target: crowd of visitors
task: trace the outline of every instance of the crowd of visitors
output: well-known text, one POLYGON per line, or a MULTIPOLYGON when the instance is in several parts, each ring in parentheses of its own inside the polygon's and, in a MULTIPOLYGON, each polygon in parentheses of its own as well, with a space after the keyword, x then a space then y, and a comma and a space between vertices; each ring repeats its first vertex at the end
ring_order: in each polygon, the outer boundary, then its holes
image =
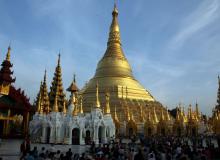
POLYGON ((195 138, 190 141, 193 143, 189 143, 189 139, 185 138, 165 137, 158 137, 142 138, 137 141, 136 137, 132 137, 130 143, 123 143, 122 139, 120 139, 116 142, 112 140, 112 141, 106 144, 94 145, 96 144, 92 143, 88 146, 88 150, 81 154, 75 153, 74 154, 70 147, 66 152, 55 149, 54 144, 49 148, 44 147, 40 148, 34 147, 33 150, 30 150, 29 143, 28 141, 23 143, 21 146, 22 157, 19 159, 24 160, 216 160, 220 159, 220 151, 219 147, 210 142, 206 142, 205 147, 202 139, 195 138), (24 148, 26 144, 28 144, 28 148, 24 148))

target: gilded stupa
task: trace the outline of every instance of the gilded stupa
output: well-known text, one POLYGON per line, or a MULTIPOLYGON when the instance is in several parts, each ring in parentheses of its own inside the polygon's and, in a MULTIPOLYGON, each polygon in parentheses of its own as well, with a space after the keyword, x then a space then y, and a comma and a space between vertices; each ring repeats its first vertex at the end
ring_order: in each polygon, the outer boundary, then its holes
POLYGON ((89 112, 91 108, 94 104, 96 96, 96 84, 100 85, 99 86, 99 96, 101 107, 105 107, 105 93, 108 92, 110 96, 110 103, 111 113, 113 114, 115 105, 119 116, 120 121, 125 120, 126 107, 128 106, 130 111, 134 117, 136 121, 142 121, 139 118, 141 114, 139 110, 140 106, 144 106, 144 112, 147 107, 153 108, 155 106, 159 116, 162 105, 154 99, 154 98, 135 78, 132 73, 132 70, 130 65, 124 54, 122 47, 120 35, 120 30, 118 22, 118 10, 115 4, 112 14, 112 22, 110 27, 109 36, 107 44, 107 48, 104 55, 98 63, 94 77, 86 84, 80 92, 83 97, 83 106, 85 112, 89 112))

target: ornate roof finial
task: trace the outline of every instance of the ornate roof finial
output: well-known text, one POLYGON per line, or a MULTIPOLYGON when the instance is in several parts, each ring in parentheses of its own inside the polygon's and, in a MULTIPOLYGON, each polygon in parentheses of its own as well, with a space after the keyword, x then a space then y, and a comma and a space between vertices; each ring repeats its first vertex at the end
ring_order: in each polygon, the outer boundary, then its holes
POLYGON ((104 110, 104 114, 110 114, 110 110, 109 99, 110 95, 107 91, 105 95, 106 104, 104 110))
POLYGON ((116 106, 115 105, 114 114, 114 119, 116 122, 120 122, 119 121, 117 114, 116 106))
POLYGON ((10 61, 10 54, 11 48, 9 44, 8 49, 6 56, 6 60, 9 61, 10 61))
POLYGON ((76 74, 74 74, 73 81, 75 84, 76 82, 76 74))
POLYGON ((82 103, 83 97, 80 95, 79 99, 80 97, 80 108, 79 113, 82 114, 83 114, 83 104, 82 103))
POLYGON ((161 114, 160 121, 164 121, 165 120, 163 108, 161 108, 161 114))
POLYGON ((61 55, 59 51, 58 58, 58 64, 60 67, 60 59, 61 55))
POLYGON ((76 103, 73 111, 73 116, 77 116, 78 114, 78 105, 76 103))
POLYGON ((66 103, 64 99, 63 104, 63 113, 66 114, 67 112, 66 107, 66 103))
POLYGON ((37 112, 40 113, 41 111, 41 94, 39 94, 39 98, 37 103, 38 107, 37 108, 37 112))
POLYGON ((55 97, 57 93, 57 103, 59 108, 57 109, 61 110, 64 109, 59 107, 63 105, 63 101, 65 101, 65 96, 63 87, 62 76, 62 72, 60 63, 61 57, 60 52, 58 55, 58 63, 55 69, 55 70, 52 82, 51 83, 50 91, 49 95, 50 103, 51 107, 53 107, 53 105, 55 102, 55 97))
POLYGON ((99 108, 100 108, 99 94, 98 81, 96 84, 96 106, 94 107, 99 108))
POLYGON ((49 113, 50 109, 49 103, 50 105, 49 100, 49 98, 47 89, 46 74, 46 70, 45 68, 44 80, 42 86, 42 97, 41 95, 42 107, 41 105, 43 112, 49 113))
POLYGON ((44 78, 44 82, 42 83, 46 83, 46 76, 47 72, 45 68, 44 78))

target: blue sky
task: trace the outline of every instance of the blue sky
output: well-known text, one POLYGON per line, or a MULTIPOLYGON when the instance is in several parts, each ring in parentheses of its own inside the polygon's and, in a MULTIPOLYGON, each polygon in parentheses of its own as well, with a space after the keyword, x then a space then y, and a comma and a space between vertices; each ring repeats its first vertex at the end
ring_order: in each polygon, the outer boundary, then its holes
MULTIPOLYGON (((122 0, 117 2, 119 13, 119 19, 123 49, 133 69, 134 74, 144 87, 148 89, 155 98, 170 108, 174 108, 180 102, 186 106, 198 102, 202 112, 210 114, 212 109, 216 102, 216 97, 218 85, 217 80, 217 76, 220 72, 220 0, 186 0, 182 1, 172 0, 167 1, 161 0, 122 0)), ((113 0, 26 0, 20 1, 6 0, 0 0, 0 60, 2 61, 5 56, 8 45, 11 41, 12 52, 11 59, 14 65, 13 68, 16 79, 15 86, 23 88, 32 101, 35 97, 39 89, 39 84, 43 77, 45 67, 48 72, 48 89, 52 79, 57 61, 57 57, 59 50, 61 53, 61 63, 62 67, 64 88, 67 88, 72 81, 73 73, 76 73, 78 83, 80 87, 94 75, 97 62, 102 56, 106 48, 109 28, 111 21, 111 14, 113 6, 113 0)))

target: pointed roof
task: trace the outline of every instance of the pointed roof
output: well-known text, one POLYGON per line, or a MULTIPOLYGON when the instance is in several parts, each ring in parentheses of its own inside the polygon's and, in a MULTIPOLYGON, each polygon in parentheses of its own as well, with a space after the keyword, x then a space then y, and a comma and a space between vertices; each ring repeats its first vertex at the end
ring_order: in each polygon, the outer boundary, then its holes
POLYGON ((104 109, 104 114, 110 114, 110 107, 109 102, 110 94, 107 92, 106 91, 105 97, 105 101, 106 101, 104 109))
POLYGON ((218 74, 218 85, 217 98, 217 103, 215 108, 218 110, 220 110, 220 78, 218 74))
POLYGON ((95 106, 96 108, 100 108, 99 94, 98 81, 96 84, 96 105, 95 106))
POLYGON ((63 113, 66 114, 67 113, 66 106, 66 102, 64 100, 63 105, 63 113))
POLYGON ((0 84, 4 84, 3 83, 7 85, 11 85, 10 84, 15 82, 15 78, 12 78, 13 71, 12 73, 11 68, 13 66, 10 61, 10 56, 11 48, 9 45, 8 50, 6 55, 6 59, 2 62, 1 66, 2 66, 0 70, 0 84))
POLYGON ((76 84, 76 76, 74 73, 74 77, 72 82, 68 88, 67 87, 67 91, 72 92, 70 93, 74 93, 78 91, 79 91, 79 89, 76 84))
POLYGON ((119 123, 120 122, 118 117, 117 114, 116 105, 114 110, 114 114, 113 118, 114 116, 114 121, 119 123))
POLYGON ((80 98, 80 104, 79 113, 82 114, 83 114, 83 105, 82 101, 83 99, 81 95, 80 98))
POLYGON ((41 100, 43 112, 49 113, 50 111, 50 105, 48 93, 47 87, 46 76, 46 71, 45 69, 44 80, 42 86, 42 97, 41 95, 42 100, 42 102, 41 100))
POLYGON ((58 56, 58 60, 54 75, 53 80, 51 84, 49 96, 50 100, 50 104, 52 108, 55 101, 55 96, 57 93, 57 101, 58 109, 61 110, 62 110, 63 102, 65 100, 65 96, 63 87, 62 78, 62 72, 60 62, 61 57, 59 52, 58 56))

